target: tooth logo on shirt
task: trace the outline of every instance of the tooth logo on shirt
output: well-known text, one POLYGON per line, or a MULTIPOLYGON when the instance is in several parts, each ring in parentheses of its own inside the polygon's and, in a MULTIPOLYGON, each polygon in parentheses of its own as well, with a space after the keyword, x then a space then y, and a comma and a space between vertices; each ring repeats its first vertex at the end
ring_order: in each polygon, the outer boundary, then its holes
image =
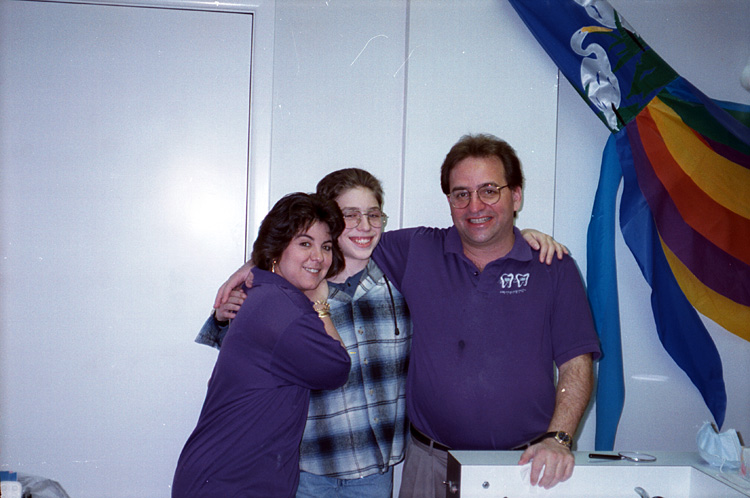
POLYGON ((499 281, 500 284, 503 289, 519 289, 527 286, 530 277, 530 273, 519 274, 505 273, 500 276, 499 281))

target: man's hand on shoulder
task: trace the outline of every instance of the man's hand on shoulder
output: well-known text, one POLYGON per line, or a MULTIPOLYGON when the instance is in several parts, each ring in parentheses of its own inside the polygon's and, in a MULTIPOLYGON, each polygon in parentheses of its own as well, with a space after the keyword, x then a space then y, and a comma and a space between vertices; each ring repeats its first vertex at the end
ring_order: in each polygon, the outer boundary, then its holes
POLYGON ((547 489, 551 488, 561 482, 568 480, 572 475, 575 461, 572 453, 565 445, 561 444, 551 437, 527 448, 522 455, 519 461, 519 465, 523 465, 531 461, 530 483, 547 489))

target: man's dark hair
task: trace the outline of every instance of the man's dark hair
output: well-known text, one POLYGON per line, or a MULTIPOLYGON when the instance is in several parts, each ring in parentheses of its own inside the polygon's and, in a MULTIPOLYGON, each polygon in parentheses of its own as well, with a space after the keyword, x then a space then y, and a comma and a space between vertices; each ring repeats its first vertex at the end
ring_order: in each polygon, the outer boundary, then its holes
POLYGON ((464 135, 451 149, 446 156, 441 168, 441 187, 444 194, 450 195, 450 174, 453 168, 464 159, 471 157, 496 157, 501 160, 505 171, 505 179, 511 190, 517 187, 523 187, 524 180, 520 161, 514 149, 507 142, 489 134, 479 134, 475 135, 464 135))

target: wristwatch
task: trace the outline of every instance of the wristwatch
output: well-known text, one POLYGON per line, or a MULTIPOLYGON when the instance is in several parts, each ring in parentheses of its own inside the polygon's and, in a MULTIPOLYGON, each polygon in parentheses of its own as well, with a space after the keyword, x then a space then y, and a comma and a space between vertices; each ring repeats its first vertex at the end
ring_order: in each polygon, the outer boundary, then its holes
POLYGON ((538 443, 545 439, 550 438, 554 438, 556 442, 565 446, 569 449, 572 449, 573 440, 572 436, 566 432, 562 431, 551 431, 553 432, 548 432, 538 437, 528 444, 531 445, 538 443))

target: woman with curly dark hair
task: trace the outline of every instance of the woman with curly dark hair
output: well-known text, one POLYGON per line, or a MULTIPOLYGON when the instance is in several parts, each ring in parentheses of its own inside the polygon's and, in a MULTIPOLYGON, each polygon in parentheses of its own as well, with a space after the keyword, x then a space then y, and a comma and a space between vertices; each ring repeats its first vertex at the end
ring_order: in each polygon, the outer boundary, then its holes
POLYGON ((172 497, 294 497, 299 477, 299 446, 307 415, 310 390, 333 389, 345 383, 349 375, 350 361, 331 319, 329 311, 327 278, 343 270, 344 260, 336 241, 344 228, 342 214, 335 202, 318 195, 294 193, 279 200, 263 221, 253 247, 254 283, 225 338, 210 380, 206 399, 197 425, 182 451, 173 482, 172 497))

